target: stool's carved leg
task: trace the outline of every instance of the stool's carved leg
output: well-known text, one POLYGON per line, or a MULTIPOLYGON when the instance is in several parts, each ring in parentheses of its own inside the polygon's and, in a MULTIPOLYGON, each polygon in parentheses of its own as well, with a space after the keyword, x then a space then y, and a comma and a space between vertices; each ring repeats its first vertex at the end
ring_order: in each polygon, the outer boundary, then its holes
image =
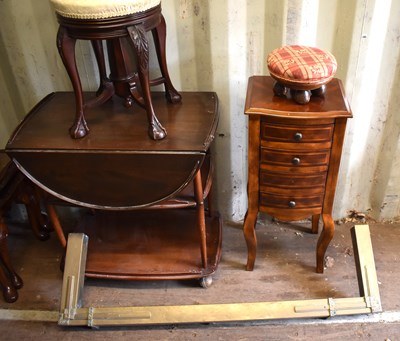
POLYGON ((149 78, 149 71, 148 67, 149 61, 149 53, 148 42, 146 38, 144 29, 139 25, 127 27, 127 29, 137 56, 138 62, 138 73, 143 93, 143 97, 148 118, 149 124, 149 128, 148 132, 150 137, 155 140, 159 140, 165 138, 167 134, 165 129, 158 120, 155 114, 152 103, 151 96, 149 78))
POLYGON ((182 97, 173 86, 171 81, 169 75, 166 59, 166 23, 162 14, 161 16, 161 20, 159 24, 152 31, 153 36, 158 60, 163 78, 164 78, 164 83, 166 92, 166 96, 169 102, 173 103, 177 103, 181 102, 182 97))
POLYGON ((109 79, 106 74, 106 69, 105 60, 102 42, 101 40, 91 40, 91 42, 95 55, 99 71, 100 81, 99 89, 97 91, 95 100, 90 101, 85 103, 85 107, 92 107, 96 105, 103 104, 113 96, 115 92, 113 83, 109 79))
POLYGON ((47 213, 48 211, 50 221, 51 221, 58 238, 63 248, 66 248, 67 242, 66 238, 63 231, 62 227, 55 209, 53 205, 49 204, 47 204, 47 213))
POLYGON ((3 217, 0 217, 0 257, 3 264, 9 275, 9 277, 13 287, 19 289, 24 285, 22 280, 15 271, 12 265, 11 261, 9 257, 9 252, 7 244, 8 230, 3 217))
POLYGON ((57 45, 59 53, 66 68, 68 74, 71 80, 72 85, 74 90, 76 103, 76 113, 74 122, 70 129, 70 135, 74 138, 82 138, 88 133, 89 129, 85 120, 83 111, 84 107, 83 100, 82 88, 76 63, 75 56, 75 48, 76 40, 68 35, 67 29, 61 25, 58 30, 57 39, 57 45))
POLYGON ((334 235, 335 225, 334 227, 334 222, 330 214, 322 214, 323 224, 323 229, 320 236, 317 244, 317 248, 316 257, 317 262, 316 273, 323 273, 324 267, 324 259, 325 253, 334 235))

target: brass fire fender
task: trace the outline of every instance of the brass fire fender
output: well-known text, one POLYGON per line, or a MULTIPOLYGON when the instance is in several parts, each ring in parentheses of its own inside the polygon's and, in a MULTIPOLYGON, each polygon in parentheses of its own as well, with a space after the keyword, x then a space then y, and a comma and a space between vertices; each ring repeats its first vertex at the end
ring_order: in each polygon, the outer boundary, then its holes
POLYGON ((192 323, 249 321, 297 318, 319 318, 346 315, 377 313, 382 311, 380 296, 369 230, 369 225, 357 225, 352 228, 352 238, 360 293, 360 297, 348 298, 333 298, 289 301, 241 303, 162 306, 114 307, 82 307, 85 267, 88 241, 88 237, 83 234, 75 233, 69 234, 62 290, 60 314, 58 324, 64 326, 88 326, 92 327, 126 325, 146 325, 192 323))

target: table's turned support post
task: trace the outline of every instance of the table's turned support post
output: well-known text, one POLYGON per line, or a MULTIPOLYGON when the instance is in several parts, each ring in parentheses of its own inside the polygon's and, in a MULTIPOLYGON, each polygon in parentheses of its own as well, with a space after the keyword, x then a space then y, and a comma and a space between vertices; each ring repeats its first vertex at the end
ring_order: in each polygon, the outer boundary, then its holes
POLYGON ((55 209, 53 205, 48 204, 47 206, 46 206, 49 217, 50 220, 56 233, 59 240, 63 248, 66 248, 67 243, 66 240, 62 227, 55 209))
POLYGON ((206 235, 205 212, 204 207, 203 190, 201 174, 200 168, 195 176, 194 180, 194 184, 195 196, 197 206, 196 206, 198 222, 198 226, 200 235, 200 246, 202 263, 203 269, 207 268, 207 244, 206 235))

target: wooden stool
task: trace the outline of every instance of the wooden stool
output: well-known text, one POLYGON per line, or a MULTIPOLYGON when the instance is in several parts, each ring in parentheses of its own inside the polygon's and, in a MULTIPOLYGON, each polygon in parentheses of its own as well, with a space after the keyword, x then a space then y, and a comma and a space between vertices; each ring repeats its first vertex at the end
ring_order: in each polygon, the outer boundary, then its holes
POLYGON ((148 133, 152 139, 157 140, 165 138, 167 133, 157 118, 153 107, 150 90, 150 86, 164 84, 167 100, 172 103, 177 103, 181 101, 181 96, 172 85, 167 68, 165 47, 166 43, 166 24, 161 11, 161 0, 92 0, 88 1, 68 0, 51 0, 57 14, 57 18, 60 25, 57 37, 57 45, 62 59, 71 80, 75 94, 76 104, 76 113, 74 122, 70 130, 70 135, 74 138, 84 137, 89 131, 84 115, 85 109, 106 102, 115 94, 125 99, 126 106, 130 107, 134 101, 146 110, 149 124, 148 133), (75 58, 75 45, 77 39, 90 40, 95 53, 100 75, 100 85, 95 98, 84 102, 81 84, 75 58), (152 32, 162 77, 153 80, 149 80, 149 48, 146 36, 147 31, 152 32), (107 44, 110 70, 110 78, 106 74, 106 68, 102 40, 106 40, 107 44))
POLYGON ((8 236, 8 228, 5 220, 5 216, 13 201, 16 201, 25 204, 27 211, 30 224, 36 237, 41 240, 45 240, 49 238, 49 233, 47 223, 42 215, 38 198, 32 183, 24 176, 4 153, 0 153, 0 263, 0 283, 5 301, 10 303, 15 302, 18 298, 18 294, 17 290, 23 286, 23 282, 14 269, 10 259, 7 240, 8 236))
POLYGON ((7 241, 8 233, 8 229, 4 219, 4 215, 20 182, 22 181, 23 177, 21 173, 18 174, 21 176, 16 176, 17 172, 16 167, 9 163, 9 159, 4 154, 0 153, 0 258, 2 266, 0 264, 0 283, 2 287, 3 295, 5 301, 11 303, 16 301, 18 297, 17 289, 21 288, 24 285, 22 280, 15 271, 12 265, 9 255, 7 241))
POLYGON ((283 96, 292 97, 295 102, 301 104, 305 104, 310 101, 311 95, 322 96, 325 94, 326 84, 334 77, 337 67, 337 63, 335 57, 330 53, 317 48, 297 45, 289 45, 273 50, 268 56, 267 61, 267 65, 271 76, 277 81, 273 89, 276 96, 283 96))

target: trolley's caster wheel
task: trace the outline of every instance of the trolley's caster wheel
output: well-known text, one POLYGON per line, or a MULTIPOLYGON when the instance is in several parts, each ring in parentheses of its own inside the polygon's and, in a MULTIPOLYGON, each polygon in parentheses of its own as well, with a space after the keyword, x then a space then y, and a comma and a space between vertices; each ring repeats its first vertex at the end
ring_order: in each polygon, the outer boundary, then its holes
POLYGON ((199 282, 200 282, 200 286, 204 288, 208 288, 212 285, 212 281, 213 281, 211 276, 206 276, 208 277, 202 277, 199 282))

